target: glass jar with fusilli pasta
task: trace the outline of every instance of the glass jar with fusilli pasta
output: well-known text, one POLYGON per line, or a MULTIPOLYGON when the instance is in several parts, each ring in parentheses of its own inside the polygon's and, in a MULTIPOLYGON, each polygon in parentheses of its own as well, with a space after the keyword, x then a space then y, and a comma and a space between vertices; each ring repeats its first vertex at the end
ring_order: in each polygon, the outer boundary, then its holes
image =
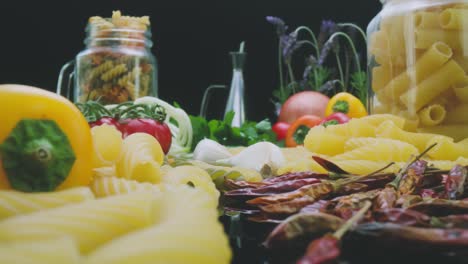
POLYGON ((87 35, 85 40, 86 48, 77 55, 74 61, 74 87, 69 95, 74 102, 82 102, 91 100, 98 101, 103 104, 115 104, 133 100, 145 96, 157 96, 157 67, 156 60, 150 49, 152 46, 150 24, 149 17, 138 17, 122 16, 120 11, 114 11, 111 18, 91 17, 86 28, 87 35))
POLYGON ((370 77, 369 100, 369 113, 388 113, 401 116, 406 119, 405 130, 414 132, 439 134, 451 137, 456 143, 468 137, 468 0, 381 0, 383 4, 383 9, 370 23, 368 29, 368 56, 369 60, 368 69, 370 77))

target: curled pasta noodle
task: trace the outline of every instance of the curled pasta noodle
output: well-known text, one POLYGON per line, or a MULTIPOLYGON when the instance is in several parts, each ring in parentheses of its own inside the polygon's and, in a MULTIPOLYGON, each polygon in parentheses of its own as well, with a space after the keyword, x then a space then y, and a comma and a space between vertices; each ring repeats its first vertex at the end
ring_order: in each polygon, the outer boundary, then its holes
POLYGON ((412 145, 405 142, 399 142, 395 141, 391 142, 383 141, 378 141, 371 145, 366 145, 349 151, 339 155, 334 156, 332 160, 350 160, 354 159, 361 160, 384 161, 390 161, 403 162, 408 160, 412 155, 416 155, 419 153, 417 148, 412 145))
POLYGON ((105 81, 109 81, 119 76, 126 72, 127 72, 127 65, 122 63, 122 64, 117 65, 111 69, 107 71, 101 75, 101 80, 105 81))
POLYGON ((465 74, 462 68, 461 68, 455 61, 451 60, 443 66, 439 70, 419 84, 415 88, 408 91, 403 94, 400 98, 403 103, 411 112, 416 112, 452 86, 453 84, 458 82, 464 78, 465 74))
POLYGON ((161 192, 162 186, 149 183, 143 183, 132 180, 125 179, 112 176, 95 176, 93 180, 90 185, 90 187, 94 194, 98 197, 105 197, 113 195, 118 195, 136 192, 150 192, 157 193, 161 192))
POLYGON ((418 114, 419 115, 419 119, 422 125, 427 126, 434 126, 439 124, 443 122, 446 116, 446 109, 441 105, 437 104, 433 104, 423 108, 418 114))
POLYGON ((104 167, 113 165, 119 159, 121 154, 123 141, 122 138, 122 133, 113 126, 105 124, 91 128, 91 134, 92 134, 94 150, 93 161, 94 168, 104 167))
POLYGON ((108 71, 113 68, 114 64, 112 60, 108 60, 94 68, 90 71, 89 76, 90 79, 94 79, 98 77, 103 73, 108 71))
POLYGON ((164 155, 161 147, 157 140, 150 135, 143 133, 135 133, 125 138, 123 142, 122 154, 120 160, 117 162, 116 167, 117 176, 123 178, 136 180, 142 182, 159 183, 161 180, 161 172, 160 167, 163 161, 164 155))
POLYGON ((86 254, 103 244, 116 237, 135 230, 146 227, 152 224, 156 221, 156 208, 154 194, 143 192, 109 197, 41 211, 6 219, 0 222, 0 243, 5 242, 10 243, 53 238, 65 236, 72 238, 76 243, 81 253, 86 254))
POLYGON ((28 264, 81 264, 81 259, 80 254, 75 243, 71 237, 60 237, 59 238, 41 239, 42 240, 20 242, 16 243, 0 243, 0 254, 2 257, 2 263, 9 264, 15 263, 28 264))
POLYGON ((189 184, 194 186, 193 187, 202 189, 209 194, 216 200, 219 198, 219 193, 209 174, 204 170, 195 166, 184 165, 173 168, 167 171, 167 173, 163 175, 163 182, 167 184, 178 185, 185 185, 189 184))
POLYGON ((86 187, 79 187, 66 190, 46 193, 25 193, 14 191, 0 191, 0 220, 9 217, 22 214, 29 213, 40 210, 63 206, 69 204, 81 202, 94 199, 94 196, 90 189, 86 187))
POLYGON ((185 188, 176 188, 165 193, 161 200, 161 221, 147 228, 129 234, 111 242, 91 253, 83 264, 96 264, 100 263, 115 264, 126 264, 137 263, 142 264, 175 263, 187 263, 188 259, 190 263, 225 264, 230 263, 232 255, 227 237, 224 233, 222 225, 217 220, 216 205, 206 199, 205 195, 195 189, 185 188))

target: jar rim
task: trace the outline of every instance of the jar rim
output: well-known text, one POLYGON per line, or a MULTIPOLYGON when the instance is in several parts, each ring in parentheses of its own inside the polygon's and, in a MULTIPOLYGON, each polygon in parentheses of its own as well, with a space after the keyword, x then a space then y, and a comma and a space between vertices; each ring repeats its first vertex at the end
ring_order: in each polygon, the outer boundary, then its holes
POLYGON ((88 23, 85 30, 86 36, 84 43, 87 45, 92 42, 109 41, 113 41, 127 43, 138 43, 147 47, 151 47, 153 43, 151 40, 151 29, 149 25, 144 30, 139 28, 106 25, 100 24, 88 23))

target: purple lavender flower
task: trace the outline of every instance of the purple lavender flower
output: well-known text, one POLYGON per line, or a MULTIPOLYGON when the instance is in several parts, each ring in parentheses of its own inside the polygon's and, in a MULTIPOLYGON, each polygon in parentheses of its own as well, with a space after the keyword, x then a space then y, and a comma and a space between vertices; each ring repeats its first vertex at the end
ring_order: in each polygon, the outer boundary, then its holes
POLYGON ((330 35, 334 33, 338 30, 338 27, 336 23, 331 20, 323 20, 321 24, 320 31, 326 33, 324 34, 330 35))
POLYGON ((289 34, 280 36, 280 46, 282 50, 282 54, 284 59, 286 63, 290 63, 293 54, 295 50, 299 49, 304 43, 303 41, 298 41, 297 38, 297 32, 292 32, 289 34))
POLYGON ((288 28, 288 27, 282 19, 277 17, 271 16, 267 16, 266 19, 267 21, 276 27, 277 32, 278 36, 280 36, 285 35, 288 28))

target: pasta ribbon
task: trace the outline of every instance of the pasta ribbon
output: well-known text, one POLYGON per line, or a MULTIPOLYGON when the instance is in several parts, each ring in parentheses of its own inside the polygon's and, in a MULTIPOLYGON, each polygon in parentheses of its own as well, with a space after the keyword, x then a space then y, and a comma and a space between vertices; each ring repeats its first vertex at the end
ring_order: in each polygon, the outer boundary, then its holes
POLYGON ((122 155, 116 166, 116 172, 118 177, 135 180, 142 182, 159 183, 161 180, 161 174, 160 167, 164 158, 164 154, 160 145, 156 139, 150 135, 143 133, 135 133, 125 138, 123 142, 122 155))

